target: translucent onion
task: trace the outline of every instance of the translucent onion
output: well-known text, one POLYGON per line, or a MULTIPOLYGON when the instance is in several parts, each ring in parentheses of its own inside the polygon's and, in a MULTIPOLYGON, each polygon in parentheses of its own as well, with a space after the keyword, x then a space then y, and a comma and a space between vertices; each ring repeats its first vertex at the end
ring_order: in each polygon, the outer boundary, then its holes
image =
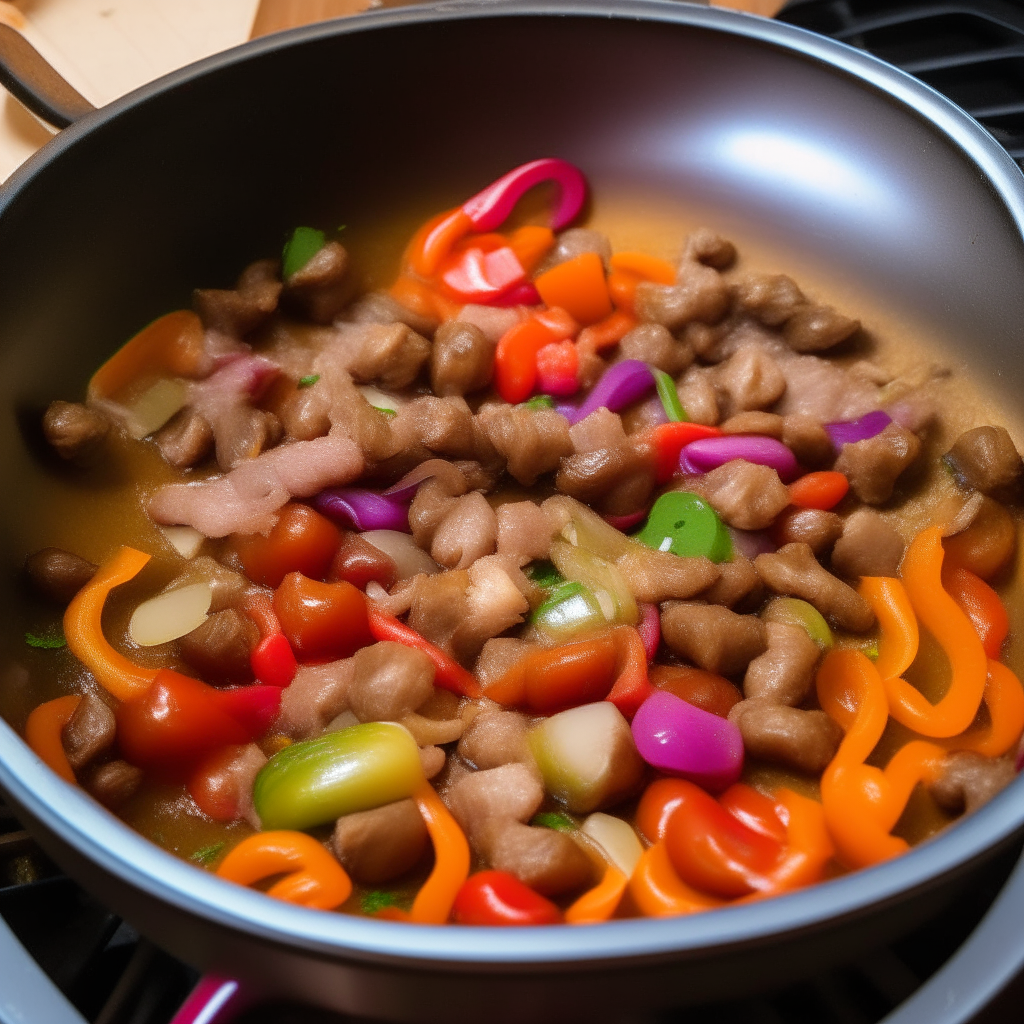
POLYGON ((624 819, 601 812, 594 812, 584 822, 580 830, 594 841, 608 860, 623 872, 627 879, 630 878, 643 853, 643 847, 634 829, 624 819))
POLYGON ((190 559, 195 556, 206 538, 202 533, 189 526, 160 526, 160 531, 165 537, 169 543, 183 558, 190 559))
POLYGON ((140 646, 155 646, 180 638, 198 627, 207 619, 213 595, 211 586, 207 583, 196 583, 162 593, 138 606, 132 615, 129 624, 129 633, 132 641, 140 646))
POLYGON ((130 435, 137 440, 147 437, 163 426, 181 409, 187 404, 187 390, 182 381, 165 378, 157 381, 133 402, 125 407, 125 424, 130 435))
POLYGON ((389 530, 372 530, 359 534, 362 538, 390 557, 395 564, 398 574, 397 580, 402 581, 420 574, 432 575, 441 571, 441 567, 424 551, 418 547, 410 534, 389 530))
POLYGON ((552 544, 550 559, 566 579, 582 583, 592 591, 600 603, 601 591, 606 592, 612 603, 615 621, 634 626, 640 619, 639 608, 622 574, 614 564, 601 558, 582 546, 574 546, 563 540, 557 540, 552 544))

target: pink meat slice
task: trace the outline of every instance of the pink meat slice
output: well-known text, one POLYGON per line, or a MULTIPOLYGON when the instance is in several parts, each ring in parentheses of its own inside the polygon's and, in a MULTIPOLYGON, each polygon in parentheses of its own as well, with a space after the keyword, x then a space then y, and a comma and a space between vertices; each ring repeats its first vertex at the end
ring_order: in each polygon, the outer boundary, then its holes
POLYGON ((233 533, 267 533, 276 522, 278 510, 292 497, 308 497, 329 486, 339 486, 356 480, 364 470, 363 457, 354 442, 344 433, 333 432, 323 437, 284 445, 266 452, 226 474, 195 483, 168 485, 157 491, 149 501, 149 513, 156 522, 168 525, 189 525, 212 539, 233 533))

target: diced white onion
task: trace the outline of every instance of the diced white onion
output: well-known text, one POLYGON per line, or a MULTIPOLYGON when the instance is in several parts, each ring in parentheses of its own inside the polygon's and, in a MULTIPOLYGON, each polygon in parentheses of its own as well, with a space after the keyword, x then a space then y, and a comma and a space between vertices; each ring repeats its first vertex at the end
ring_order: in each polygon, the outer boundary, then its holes
POLYGON ((203 534, 191 527, 185 526, 161 526, 159 528, 170 544, 183 558, 190 559, 197 554, 205 538, 203 534))
POLYGON ((182 381, 165 378, 157 381, 127 408, 128 416, 126 426, 132 437, 139 440, 153 433, 170 420, 187 403, 187 391, 182 381))
POLYGON ((398 571, 398 581, 407 580, 420 573, 430 575, 440 572, 440 567, 427 553, 417 546, 411 535, 391 530, 374 530, 361 533, 362 538, 389 556, 394 562, 398 571))
POLYGON ((163 593, 138 606, 132 616, 129 625, 130 638, 140 646, 153 646, 165 643, 185 635, 201 625, 207 618, 212 599, 212 589, 208 583, 196 583, 163 593))
POLYGON ((628 880, 631 876, 643 852, 643 847, 633 828, 625 820, 600 812, 595 812, 586 819, 582 826, 582 831, 590 837, 601 849, 611 863, 622 871, 628 880))
POLYGON ((359 724, 359 720, 352 711, 346 710, 338 715, 328 723, 325 732, 336 732, 350 727, 359 724))
POLYGON ((394 395, 387 393, 368 385, 362 385, 357 388, 371 405, 379 409, 388 409, 396 411, 405 404, 405 400, 394 395))

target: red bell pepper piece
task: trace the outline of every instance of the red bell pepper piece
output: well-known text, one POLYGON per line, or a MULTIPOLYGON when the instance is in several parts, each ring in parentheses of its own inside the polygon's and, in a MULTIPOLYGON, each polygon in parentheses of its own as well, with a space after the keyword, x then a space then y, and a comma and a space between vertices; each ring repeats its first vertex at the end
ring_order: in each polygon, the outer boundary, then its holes
POLYGON ((169 669, 160 669, 147 691, 137 699, 121 704, 116 711, 118 744, 125 759, 139 767, 169 778, 183 778, 198 760, 212 751, 225 746, 252 742, 264 733, 278 714, 281 695, 280 688, 257 685, 220 690, 169 669))
POLYGON ((313 579, 324 579, 341 542, 341 534, 337 527, 325 517, 306 505, 292 503, 285 506, 277 522, 266 537, 258 534, 233 536, 232 544, 239 557, 246 574, 252 582, 276 588, 288 573, 297 571, 313 579))
POLYGON ((481 688, 474 676, 449 656, 404 623, 383 611, 371 601, 367 603, 367 612, 370 631, 374 640, 397 642, 421 651, 429 657, 435 666, 434 684, 462 696, 476 698, 481 695, 481 688))
POLYGON ((471 875, 463 884, 455 898, 453 909, 456 922, 467 925, 529 926, 561 923, 562 915, 558 907, 509 873, 496 870, 488 870, 471 875))
POLYGON ((445 293, 450 297, 462 302, 487 304, 526 280, 526 273, 511 247, 504 246, 487 252, 475 247, 469 249, 458 257, 456 261, 443 272, 441 278, 445 293))
POLYGON ((358 589, 346 582, 322 583, 309 579, 296 571, 287 575, 275 592, 273 603, 282 631, 295 651, 305 660, 334 660, 351 656, 355 651, 373 642, 367 618, 367 599, 358 589))
POLYGON ((544 393, 560 396, 568 396, 574 394, 578 389, 577 373, 579 361, 578 351, 576 345, 567 340, 546 345, 538 351, 536 359, 538 389, 544 393))
POLYGON ((643 640, 637 629, 626 625, 614 630, 612 634, 616 645, 618 674, 614 683, 604 699, 614 704, 625 717, 631 720, 640 706, 654 690, 648 678, 648 659, 643 640))
POLYGON ((254 676, 260 683, 284 689, 292 682, 297 671, 298 664, 289 642, 283 633, 273 633, 263 638, 253 650, 250 659, 254 676))
POLYGON ((721 432, 718 428, 689 422, 670 422, 652 428, 650 434, 656 446, 658 482, 663 483, 670 479, 678 470, 680 453, 683 447, 698 439, 721 436, 721 432))
POLYGON ((506 332, 499 341, 495 357, 495 385, 502 398, 511 404, 522 402, 533 392, 537 377, 537 357, 540 350, 546 346, 573 337, 579 327, 567 313, 557 309, 551 309, 536 314, 516 325, 506 332))
POLYGON ((1009 632, 1009 618, 1000 598, 991 586, 970 570, 954 566, 943 566, 942 585, 971 622, 981 641, 987 657, 994 660, 998 659, 1003 644, 1009 632))
POLYGON ((783 844, 787 842, 787 827, 779 817, 776 802, 744 783, 735 783, 718 797, 719 804, 734 817, 748 827, 783 844))

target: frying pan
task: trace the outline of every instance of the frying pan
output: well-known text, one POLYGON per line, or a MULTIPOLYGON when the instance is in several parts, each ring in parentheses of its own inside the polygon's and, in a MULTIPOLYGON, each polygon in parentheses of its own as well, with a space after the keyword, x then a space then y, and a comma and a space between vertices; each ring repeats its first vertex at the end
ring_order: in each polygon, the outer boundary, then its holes
MULTIPOLYGON (((975 122, 934 91, 871 57, 791 27, 718 10, 647 0, 526 0, 397 9, 270 36, 196 64, 75 121, 0 188, 0 464, 0 479, 16 481, 35 471, 19 428, 19 413, 75 393, 114 343, 164 311, 187 305, 193 285, 227 286, 246 261, 275 250, 290 226, 391 217, 413 195, 420 211, 450 207, 511 166, 542 154, 563 157, 585 168, 597 197, 618 190, 700 206, 710 223, 743 224, 750 235, 857 286, 919 325, 954 338, 973 371, 1008 406, 1024 384, 1017 337, 1024 318, 1024 180, 1014 163, 975 122)), ((0 787, 47 851, 84 886, 178 957, 285 996, 359 1014, 408 1021, 611 1019, 646 1008, 743 995, 852 957, 920 922, 1024 826, 1024 794, 1019 781, 969 819, 894 861, 770 901, 678 919, 620 921, 592 928, 480 929, 412 927, 305 910, 227 884, 159 850, 46 769, 9 727, 0 722, 0 787)), ((17 517, 4 508, 0 536, 10 579, 19 558, 17 517)), ((2 585, 0 605, 6 616, 19 598, 12 584, 2 585)))

